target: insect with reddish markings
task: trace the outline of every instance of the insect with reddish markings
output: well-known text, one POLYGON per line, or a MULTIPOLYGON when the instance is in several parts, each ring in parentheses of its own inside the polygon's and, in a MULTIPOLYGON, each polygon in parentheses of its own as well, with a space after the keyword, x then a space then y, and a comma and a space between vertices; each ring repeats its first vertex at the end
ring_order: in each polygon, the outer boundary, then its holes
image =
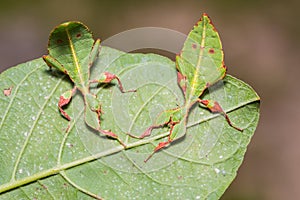
POLYGON ((62 72, 68 75, 74 84, 74 88, 63 93, 60 97, 58 104, 59 111, 69 122, 71 118, 62 107, 66 106, 70 101, 77 89, 81 92, 84 98, 85 106, 85 121, 87 125, 105 135, 118 140, 123 146, 125 146, 115 133, 109 130, 102 130, 100 126, 101 105, 96 96, 90 92, 90 83, 109 83, 114 80, 118 80, 119 87, 122 93, 129 92, 134 92, 137 90, 131 90, 125 91, 118 76, 109 72, 103 72, 98 80, 89 80, 90 76, 90 68, 98 57, 100 45, 100 39, 94 41, 92 34, 86 26, 79 22, 66 22, 56 27, 51 33, 49 37, 48 50, 49 55, 42 56, 44 60, 51 69, 53 67, 62 72))
POLYGON ((185 99, 185 104, 181 107, 164 111, 157 117, 155 124, 146 129, 146 130, 142 135, 138 136, 129 135, 135 138, 143 138, 151 135, 152 130, 163 127, 168 126, 170 131, 167 140, 158 144, 155 148, 153 152, 145 161, 146 162, 152 157, 154 153, 167 146, 173 141, 183 137, 186 133, 187 121, 189 113, 192 107, 197 103, 201 104, 213 113, 219 113, 223 115, 230 126, 239 131, 243 131, 243 130, 235 126, 231 121, 226 113, 217 101, 211 100, 201 99, 201 97, 208 88, 225 77, 227 68, 224 64, 224 55, 221 42, 218 33, 207 14, 204 14, 200 20, 189 34, 179 55, 176 56, 177 78, 178 84, 183 92, 185 99))

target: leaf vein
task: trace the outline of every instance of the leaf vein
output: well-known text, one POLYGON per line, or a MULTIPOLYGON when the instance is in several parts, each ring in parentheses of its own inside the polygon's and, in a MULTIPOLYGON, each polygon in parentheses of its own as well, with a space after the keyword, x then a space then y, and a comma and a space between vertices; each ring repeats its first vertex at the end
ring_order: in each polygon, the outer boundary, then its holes
MULTIPOLYGON (((22 147, 16 161, 14 165, 15 166, 12 173, 11 181, 13 181, 15 180, 16 172, 21 160, 22 156, 23 155, 28 144, 34 129, 35 129, 39 119, 40 119, 42 113, 47 104, 50 100, 50 98, 47 98, 44 103, 37 113, 37 115, 36 119, 32 125, 30 129, 22 147)), ((62 81, 64 79, 60 79, 53 88, 50 94, 50 96, 52 96, 62 81)))

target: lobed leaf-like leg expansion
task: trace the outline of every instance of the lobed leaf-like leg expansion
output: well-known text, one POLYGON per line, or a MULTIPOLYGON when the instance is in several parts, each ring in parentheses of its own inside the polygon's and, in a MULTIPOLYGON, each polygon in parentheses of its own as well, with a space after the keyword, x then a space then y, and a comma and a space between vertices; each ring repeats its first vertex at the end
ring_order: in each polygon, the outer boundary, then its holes
POLYGON ((149 158, 147 158, 143 161, 146 162, 158 151, 163 148, 167 146, 173 141, 177 134, 173 134, 174 132, 173 133, 174 127, 180 122, 178 121, 173 121, 171 116, 170 119, 168 123, 165 125, 168 125, 170 129, 167 141, 163 142, 161 142, 157 145, 153 151, 148 157, 149 158))
POLYGON ((151 135, 152 130, 155 129, 161 128, 170 124, 172 124, 172 120, 174 112, 178 110, 176 109, 174 110, 167 110, 160 113, 157 118, 155 124, 154 124, 149 127, 139 136, 132 135, 128 133, 127 134, 132 137, 138 139, 142 139, 151 135))
POLYGON ((120 90, 123 93, 130 92, 134 92, 138 91, 136 89, 130 90, 124 90, 122 83, 119 78, 119 77, 114 74, 113 74, 109 72, 103 72, 102 74, 101 72, 100 78, 97 80, 91 80, 90 83, 111 83, 115 78, 118 82, 120 90))
POLYGON ((118 136, 110 130, 106 130, 98 129, 99 132, 107 136, 117 140, 126 150, 126 146, 124 142, 122 142, 118 136))
POLYGON ((138 139, 142 139, 151 135, 152 130, 155 129, 160 128, 167 125, 168 123, 168 122, 166 123, 157 125, 153 125, 147 128, 146 130, 142 135, 138 136, 132 135, 128 133, 126 134, 129 135, 131 137, 138 139))
POLYGON ((64 111, 63 107, 68 104, 69 104, 69 101, 70 103, 72 97, 76 90, 76 87, 75 87, 71 90, 69 90, 65 92, 61 95, 58 103, 58 107, 61 113, 64 117, 70 121, 71 119, 69 115, 64 111))
POLYGON ((177 82, 180 87, 182 90, 184 95, 186 95, 186 91, 187 87, 186 82, 186 76, 185 76, 181 73, 178 71, 177 72, 177 82))
POLYGON ((232 124, 232 123, 225 111, 224 111, 220 105, 217 101, 209 100, 204 100, 198 99, 198 102, 207 107, 211 112, 215 113, 219 113, 223 115, 230 126, 237 130, 242 132, 244 130, 240 128, 239 128, 232 124))
POLYGON ((115 139, 118 140, 119 143, 126 148, 126 146, 119 138, 116 134, 109 130, 103 130, 100 125, 101 123, 101 115, 102 113, 100 101, 98 100, 96 96, 90 93, 89 93, 85 95, 85 101, 86 105, 85 112, 85 120, 89 127, 93 128, 94 129, 102 134, 115 139))
POLYGON ((151 135, 152 130, 155 129, 161 128, 167 126, 169 127, 169 132, 167 141, 163 142, 160 142, 155 148, 148 158, 143 161, 147 162, 156 152, 165 147, 169 145, 173 140, 181 138, 185 133, 185 118, 183 117, 184 109, 180 108, 175 109, 163 111, 157 118, 155 124, 147 128, 143 134, 139 136, 135 136, 130 134, 127 134, 133 138, 142 139, 151 135))

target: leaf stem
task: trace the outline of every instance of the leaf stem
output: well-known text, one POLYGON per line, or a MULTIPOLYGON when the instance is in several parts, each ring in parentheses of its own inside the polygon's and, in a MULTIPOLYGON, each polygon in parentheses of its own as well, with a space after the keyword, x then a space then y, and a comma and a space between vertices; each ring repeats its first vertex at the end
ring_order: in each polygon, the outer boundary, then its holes
MULTIPOLYGON (((2 193, 33 182, 38 180, 44 178, 57 174, 61 171, 69 169, 98 159, 121 151, 125 149, 122 145, 120 145, 110 149, 84 158, 76 160, 72 162, 61 165, 59 165, 53 168, 37 173, 27 177, 4 184, 0 186, 0 193, 2 193)), ((137 141, 126 145, 126 149, 129 149, 138 146, 142 145, 147 144, 158 139, 166 137, 169 133, 170 132, 167 132, 153 137, 137 141)))

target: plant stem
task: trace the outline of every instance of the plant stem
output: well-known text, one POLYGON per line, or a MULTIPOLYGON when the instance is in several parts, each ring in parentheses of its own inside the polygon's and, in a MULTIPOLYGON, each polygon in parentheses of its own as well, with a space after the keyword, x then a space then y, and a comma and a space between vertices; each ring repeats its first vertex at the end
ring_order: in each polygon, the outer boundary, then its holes
MULTIPOLYGON (((122 145, 120 145, 102 152, 77 160, 76 160, 72 162, 61 165, 59 165, 53 168, 40 172, 24 178, 4 184, 0 186, 0 193, 2 193, 33 182, 38 180, 44 178, 57 174, 61 171, 75 167, 83 164, 89 162, 93 161, 102 157, 104 157, 121 151, 125 149, 122 145)), ((165 137, 170 133, 166 132, 157 136, 137 141, 126 145, 126 149, 129 149, 138 146, 142 145, 147 144, 158 139, 165 137)))

